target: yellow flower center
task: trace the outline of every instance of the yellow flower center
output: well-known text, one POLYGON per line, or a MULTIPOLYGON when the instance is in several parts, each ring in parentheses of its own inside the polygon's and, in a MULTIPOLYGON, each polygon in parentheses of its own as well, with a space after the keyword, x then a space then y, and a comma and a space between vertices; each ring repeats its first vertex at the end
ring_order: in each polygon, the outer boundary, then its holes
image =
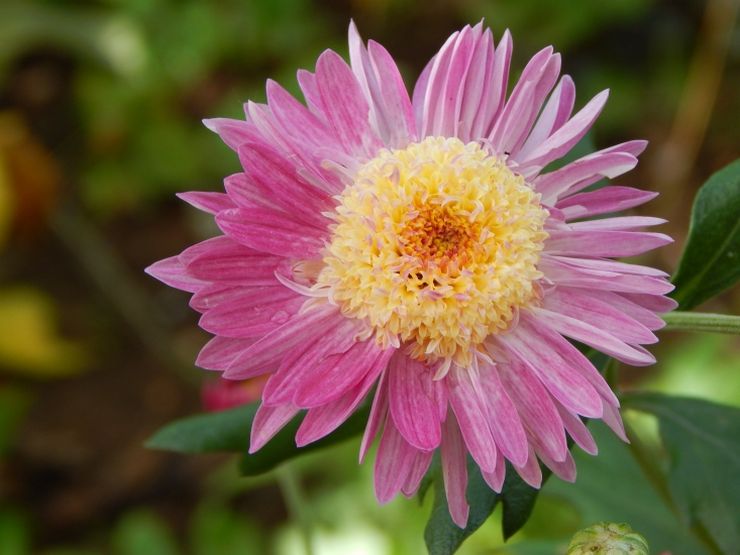
POLYGON ((518 308, 531 304, 535 297, 534 282, 542 276, 536 266, 547 233, 542 229, 548 213, 539 203, 539 195, 518 175, 476 143, 465 144, 455 138, 430 137, 399 150, 382 150, 376 157, 359 168, 353 184, 340 195, 331 241, 327 247, 316 287, 329 290, 329 297, 347 317, 365 320, 381 344, 407 345, 412 356, 432 362, 441 360, 467 366, 486 337, 507 330, 518 308))

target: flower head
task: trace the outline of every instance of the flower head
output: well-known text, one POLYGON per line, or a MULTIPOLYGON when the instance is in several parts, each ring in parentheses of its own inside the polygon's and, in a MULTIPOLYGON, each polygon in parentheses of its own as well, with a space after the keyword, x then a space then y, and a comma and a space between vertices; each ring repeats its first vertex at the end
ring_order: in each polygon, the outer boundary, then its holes
POLYGON ((649 555, 649 547, 644 537, 637 533, 626 523, 615 523, 601 522, 579 531, 574 535, 568 547, 567 555, 649 555))
POLYGON ((203 314, 199 325, 216 336, 201 350, 197 364, 237 380, 269 375, 251 434, 251 451, 257 450, 301 410, 306 411, 295 440, 302 446, 333 432, 364 400, 373 404, 359 454, 362 459, 376 436, 381 436, 375 464, 376 493, 380 501, 416 492, 434 453, 439 448, 451 516, 460 527, 467 523, 466 456, 470 453, 492 489, 501 491, 507 459, 526 482, 537 488, 541 482, 539 460, 567 481, 575 479, 575 466, 566 444, 566 433, 585 451, 596 454, 596 445, 580 417, 600 418, 624 439, 616 397, 593 365, 566 338, 579 341, 631 365, 648 365, 655 360, 641 345, 657 341, 652 332, 664 324, 656 314, 674 308, 665 274, 652 268, 618 262, 611 258, 640 254, 671 241, 666 235, 637 230, 663 220, 637 216, 595 218, 648 202, 655 194, 620 186, 587 189, 602 178, 614 178, 633 168, 646 143, 632 140, 588 155, 552 171, 549 165, 567 153, 586 133, 607 101, 605 90, 574 114, 575 88, 568 75, 559 79, 560 57, 550 46, 536 53, 507 97, 512 41, 507 31, 495 47, 491 31, 479 24, 452 35, 423 71, 410 98, 394 60, 380 44, 362 42, 354 25, 349 26, 350 66, 331 50, 320 55, 315 72, 298 71, 306 106, 270 80, 265 104, 247 103, 245 120, 214 119, 206 122, 238 155, 244 170, 225 179, 225 193, 184 192, 181 198, 214 216, 222 233, 147 269, 165 283, 193 293, 191 306, 203 314))

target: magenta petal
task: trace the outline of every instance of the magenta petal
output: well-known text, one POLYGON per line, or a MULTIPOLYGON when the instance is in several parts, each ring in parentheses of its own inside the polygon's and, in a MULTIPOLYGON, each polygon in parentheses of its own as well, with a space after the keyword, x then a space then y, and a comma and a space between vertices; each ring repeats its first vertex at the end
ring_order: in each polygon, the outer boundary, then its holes
POLYGON ((416 449, 409 445, 389 419, 386 423, 380 442, 374 469, 374 477, 376 497, 380 503, 385 503, 391 500, 404 486, 407 476, 415 461, 416 449))
POLYGON ((563 480, 569 482, 575 482, 576 476, 576 467, 575 462, 569 451, 564 461, 555 461, 549 458, 546 454, 542 453, 539 454, 540 458, 545 465, 552 470, 554 474, 563 480))
POLYGON ((537 458, 532 448, 530 447, 526 463, 522 465, 513 467, 524 481, 532 487, 538 489, 542 486, 542 472, 537 458))
POLYGON ((498 454, 495 468, 493 472, 482 472, 482 476, 491 489, 498 493, 502 491, 506 473, 506 465, 504 457, 499 452, 498 454))
POLYGON ((626 434, 619 410, 617 408, 610 405, 605 405, 602 419, 607 426, 621 439, 628 444, 629 440, 626 434))
POLYGON ((221 212, 216 216, 216 221, 222 231, 238 243, 265 253, 301 259, 308 258, 319 251, 324 245, 323 238, 325 234, 315 228, 297 222, 285 213, 265 208, 238 208, 221 212))
POLYGON ((557 404, 557 408, 565 426, 566 430, 580 448, 589 454, 594 455, 598 454, 598 448, 592 436, 580 418, 569 411, 559 404, 557 404))
POLYGON ((216 336, 211 339, 201 350, 195 362, 196 366, 209 370, 223 371, 242 353, 246 350, 254 343, 254 339, 239 339, 216 336))
POLYGON ((455 418, 450 414, 444 424, 444 437, 441 447, 441 457, 443 477, 448 507, 452 520, 461 528, 465 527, 468 519, 469 507, 466 497, 466 491, 468 478, 467 469, 466 451, 455 418))
POLYGON ((401 490, 404 495, 409 498, 415 495, 432 461, 433 456, 433 452, 427 452, 417 451, 412 465, 408 473, 406 480, 401 490))
POLYGON ((253 421, 250 439, 249 454, 254 453, 260 449, 281 429, 297 414, 298 410, 295 406, 287 405, 276 407, 267 407, 263 404, 258 408, 253 421))
POLYGON ((438 394, 435 390, 444 386, 438 381, 433 381, 431 369, 425 364, 398 352, 391 360, 388 370, 389 408, 394 422, 402 436, 413 446, 424 451, 431 450, 439 446, 441 438, 441 429, 438 394))
POLYGON ((220 136, 224 143, 234 150, 237 150, 240 145, 250 140, 254 140, 258 138, 259 134, 255 127, 247 121, 225 118, 204 119, 203 122, 206 127, 220 136))
POLYGON ((230 379, 242 379, 262 374, 268 371, 283 358, 286 353, 297 346, 311 341, 323 333, 324 327, 332 322, 342 318, 334 306, 324 305, 313 308, 305 313, 294 316, 291 320, 257 341, 233 361, 223 376, 230 379))

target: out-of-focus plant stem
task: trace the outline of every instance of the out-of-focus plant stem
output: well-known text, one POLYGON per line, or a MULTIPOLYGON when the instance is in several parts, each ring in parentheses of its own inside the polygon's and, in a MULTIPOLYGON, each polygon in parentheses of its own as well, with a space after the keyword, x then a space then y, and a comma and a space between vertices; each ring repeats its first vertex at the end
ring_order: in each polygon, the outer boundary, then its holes
POLYGON ((692 331, 722 333, 731 334, 740 334, 740 316, 707 313, 676 311, 663 315, 663 319, 666 323, 666 330, 675 331, 692 331))
MULTIPOLYGON (((628 445, 633 457, 640 467, 643 473, 666 505, 674 514, 680 522, 685 522, 682 512, 676 504, 664 473, 657 463, 657 458, 641 440, 629 423, 625 421, 625 428, 629 441, 628 445)), ((692 523, 690 528, 695 537, 707 548, 708 552, 714 555, 723 555, 722 551, 701 522, 697 521, 692 523)))
POLYGON ((57 210, 50 223, 53 231, 75 259, 92 284, 98 288, 120 315, 124 321, 142 343, 161 364, 180 373, 187 379, 195 374, 189 371, 193 366, 179 359, 171 348, 172 342, 161 326, 156 323, 158 319, 163 320, 156 307, 136 285, 129 269, 117 256, 113 247, 106 240, 92 223, 87 220, 81 212, 69 206, 62 206, 57 210))
POLYGON ((302 490, 300 486, 299 479, 291 465, 286 464, 276 470, 276 479, 291 517, 300 527, 302 539, 304 545, 305 555, 313 555, 312 536, 312 525, 307 514, 305 509, 306 505, 302 490))

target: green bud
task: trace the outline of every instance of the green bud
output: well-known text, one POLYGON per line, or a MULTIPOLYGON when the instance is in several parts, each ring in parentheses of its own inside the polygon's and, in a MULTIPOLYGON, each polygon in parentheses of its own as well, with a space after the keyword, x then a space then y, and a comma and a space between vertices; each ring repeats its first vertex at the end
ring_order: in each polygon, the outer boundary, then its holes
POLYGON ((649 547, 644 537, 633 531, 629 525, 624 523, 621 524, 602 522, 581 530, 574 535, 568 547, 567 555, 649 555, 649 547))

